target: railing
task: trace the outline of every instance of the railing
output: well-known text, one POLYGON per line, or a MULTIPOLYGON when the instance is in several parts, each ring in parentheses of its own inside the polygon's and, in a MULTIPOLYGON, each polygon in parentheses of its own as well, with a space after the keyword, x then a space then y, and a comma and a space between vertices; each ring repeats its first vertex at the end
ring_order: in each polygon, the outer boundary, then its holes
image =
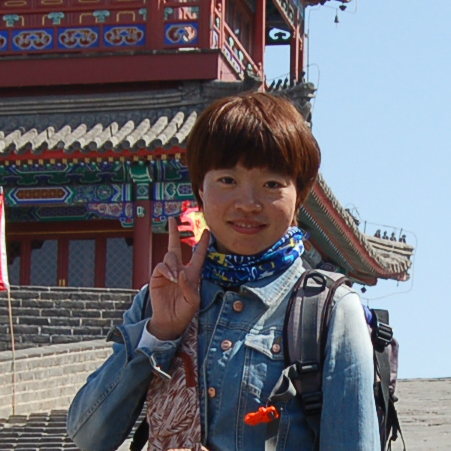
POLYGON ((219 8, 214 8, 214 19, 212 29, 211 47, 220 49, 235 71, 241 78, 244 78, 245 73, 249 72, 255 75, 262 76, 262 68, 258 67, 235 34, 225 21, 223 11, 219 8))

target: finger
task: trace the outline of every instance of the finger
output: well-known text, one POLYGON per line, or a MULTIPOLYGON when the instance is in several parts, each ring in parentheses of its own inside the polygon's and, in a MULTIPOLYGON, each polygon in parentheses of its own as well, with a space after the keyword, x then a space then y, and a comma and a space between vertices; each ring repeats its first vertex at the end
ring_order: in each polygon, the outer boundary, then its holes
POLYGON ((182 264, 179 260, 177 256, 177 255, 172 252, 167 252, 164 257, 163 262, 169 269, 175 281, 178 280, 179 270, 182 264))
POLYGON ((178 280, 174 275, 170 268, 164 263, 159 263, 155 268, 152 274, 151 278, 151 282, 157 278, 162 277, 163 277, 169 280, 174 283, 178 283, 178 280))
POLYGON ((197 283, 193 283, 188 280, 185 271, 181 271, 179 275, 179 286, 182 290, 183 296, 186 301, 193 309, 197 311, 200 305, 199 284, 197 283))
POLYGON ((172 252, 178 257, 180 262, 182 259, 182 255, 180 237, 177 224, 175 218, 172 217, 168 218, 169 229, 169 233, 168 252, 172 252))
POLYGON ((209 245, 210 237, 210 233, 208 229, 205 229, 202 234, 202 235, 194 252, 189 263, 189 265, 195 272, 200 274, 202 267, 206 257, 209 245))

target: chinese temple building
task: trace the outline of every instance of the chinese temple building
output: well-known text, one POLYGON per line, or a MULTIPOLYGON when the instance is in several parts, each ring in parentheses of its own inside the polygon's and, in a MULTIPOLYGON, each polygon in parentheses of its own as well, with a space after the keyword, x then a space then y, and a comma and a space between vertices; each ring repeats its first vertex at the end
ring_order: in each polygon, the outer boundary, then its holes
MULTIPOLYGON (((180 215, 187 204, 195 206, 184 156, 187 139, 199 113, 218 98, 250 90, 262 90, 289 97, 308 122, 311 118, 310 100, 314 95, 315 87, 303 79, 304 15, 308 6, 324 4, 327 0, 116 0, 0 0, 0 184, 4 187, 6 199, 6 236, 10 283, 14 285, 77 287, 138 288, 147 282, 152 267, 162 259, 167 247, 167 217, 180 215), (290 77, 270 87, 265 82, 264 48, 269 45, 290 45, 290 77)), ((413 247, 407 244, 367 236, 359 230, 353 217, 342 208, 323 178, 319 177, 311 195, 299 213, 299 224, 307 233, 305 265, 343 272, 361 284, 373 285, 380 279, 407 280, 413 247)), ((184 252, 189 255, 190 247, 185 243, 184 252)))

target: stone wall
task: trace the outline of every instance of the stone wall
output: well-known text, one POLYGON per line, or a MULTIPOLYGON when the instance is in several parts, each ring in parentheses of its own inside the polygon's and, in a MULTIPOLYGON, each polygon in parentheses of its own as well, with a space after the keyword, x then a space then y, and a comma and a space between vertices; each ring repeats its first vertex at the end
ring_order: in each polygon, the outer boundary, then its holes
MULTIPOLYGON (((20 349, 55 344, 71 343, 89 340, 95 340, 104 337, 112 326, 121 322, 123 313, 131 304, 137 290, 112 289, 41 287, 12 287, 11 292, 13 316, 13 325, 16 349, 20 349)), ((0 351, 11 350, 11 339, 8 312, 7 292, 0 292, 0 351)))
POLYGON ((105 361, 111 353, 111 344, 102 339, 92 341, 46 346, 35 348, 24 349, 16 351, 14 366, 11 351, 0 352, 0 418, 6 418, 13 413, 13 406, 15 402, 15 415, 22 415, 54 409, 67 409, 78 390, 85 382, 87 377, 105 361), (13 381, 13 365, 15 370, 15 391, 13 381))

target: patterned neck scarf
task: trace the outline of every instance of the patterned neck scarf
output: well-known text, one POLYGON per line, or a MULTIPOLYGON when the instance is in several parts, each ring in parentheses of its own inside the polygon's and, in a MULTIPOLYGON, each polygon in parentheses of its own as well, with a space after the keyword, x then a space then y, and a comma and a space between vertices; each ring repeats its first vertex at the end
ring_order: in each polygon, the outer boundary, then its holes
POLYGON ((280 273, 287 269, 304 251, 304 247, 302 241, 303 233, 298 227, 290 227, 287 233, 269 249, 262 253, 255 255, 248 256, 229 254, 231 255, 222 254, 217 251, 215 246, 216 242, 213 238, 208 251, 207 257, 204 264, 202 275, 204 279, 210 280, 224 287, 237 287, 247 282, 259 280, 263 278, 272 276, 280 273))

